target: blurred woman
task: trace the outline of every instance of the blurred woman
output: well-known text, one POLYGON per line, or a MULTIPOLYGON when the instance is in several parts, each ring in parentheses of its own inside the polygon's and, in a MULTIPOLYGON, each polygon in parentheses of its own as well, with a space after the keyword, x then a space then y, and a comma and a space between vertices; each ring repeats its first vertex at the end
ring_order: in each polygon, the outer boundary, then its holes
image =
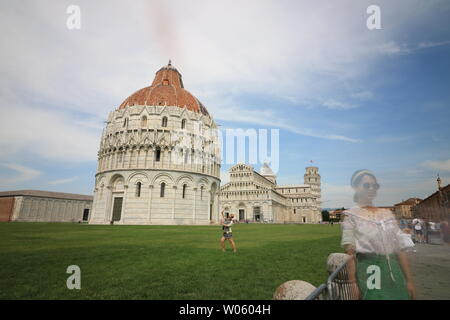
POLYGON ((354 190, 354 200, 357 205, 343 212, 345 216, 342 226, 342 244, 348 254, 352 256, 348 263, 349 277, 355 284, 354 288, 358 298, 370 300, 386 300, 415 299, 415 288, 411 274, 407 257, 405 251, 412 248, 414 244, 409 236, 401 231, 394 216, 390 210, 374 207, 373 202, 380 187, 373 173, 367 170, 359 170, 354 173, 351 179, 351 185, 354 190))

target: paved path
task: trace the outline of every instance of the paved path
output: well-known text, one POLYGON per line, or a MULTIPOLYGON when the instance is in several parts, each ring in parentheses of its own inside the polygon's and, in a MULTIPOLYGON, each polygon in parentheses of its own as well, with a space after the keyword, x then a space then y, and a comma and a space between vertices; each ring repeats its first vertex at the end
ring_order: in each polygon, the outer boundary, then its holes
POLYGON ((450 300, 450 245, 416 244, 416 252, 412 252, 408 254, 412 272, 414 277, 414 281, 416 285, 417 299, 426 300, 436 300, 441 299, 450 300))

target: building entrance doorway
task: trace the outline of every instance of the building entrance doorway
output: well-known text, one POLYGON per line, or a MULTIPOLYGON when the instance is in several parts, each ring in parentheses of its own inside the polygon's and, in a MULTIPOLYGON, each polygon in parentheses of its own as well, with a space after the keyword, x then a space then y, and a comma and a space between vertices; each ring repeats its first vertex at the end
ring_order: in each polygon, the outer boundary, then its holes
POLYGON ((261 221, 261 212, 260 207, 254 207, 253 209, 254 221, 258 222, 261 221))
POLYGON ((244 220, 245 218, 245 210, 243 209, 239 209, 239 220, 244 220))
POLYGON ((89 215, 89 209, 84 209, 83 213, 83 217, 82 220, 84 221, 88 221, 89 215))
POLYGON ((122 205, 123 201, 123 197, 115 197, 114 200, 113 210, 112 221, 111 220, 112 224, 114 221, 120 221, 121 219, 122 205))

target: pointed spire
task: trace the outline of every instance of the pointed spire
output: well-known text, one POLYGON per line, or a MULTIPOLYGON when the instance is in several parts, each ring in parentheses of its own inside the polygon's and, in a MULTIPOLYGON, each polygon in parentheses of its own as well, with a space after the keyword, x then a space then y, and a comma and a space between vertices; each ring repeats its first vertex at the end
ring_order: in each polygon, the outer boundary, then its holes
POLYGON ((438 178, 437 179, 438 186, 438 190, 441 190, 441 180, 438 172, 438 176, 437 174, 438 178))

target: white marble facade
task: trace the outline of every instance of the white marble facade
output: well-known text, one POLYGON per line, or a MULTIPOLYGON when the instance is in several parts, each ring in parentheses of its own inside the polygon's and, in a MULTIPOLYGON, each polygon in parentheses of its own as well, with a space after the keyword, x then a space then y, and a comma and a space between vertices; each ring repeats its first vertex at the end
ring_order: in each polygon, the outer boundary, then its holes
POLYGON ((13 215, 12 213, 11 221, 24 222, 78 222, 85 221, 87 218, 92 206, 92 200, 51 198, 47 197, 27 196, 22 195, 15 197, 13 215))
MULTIPOLYGON (((191 128, 194 124, 204 129, 215 128, 214 121, 209 117, 174 106, 135 106, 122 110, 116 110, 109 117, 107 127, 103 135, 99 156, 99 163, 94 194, 94 203, 90 223, 102 224, 112 222, 114 198, 122 198, 121 218, 113 223, 118 224, 207 224, 218 219, 218 197, 220 166, 218 149, 211 149, 212 153, 202 153, 192 148, 185 148, 180 140, 187 138, 183 135, 195 131, 191 128), (176 128, 181 128, 182 119, 186 119, 186 128, 182 132, 176 128), (162 127, 162 117, 167 117, 167 127, 162 127), (144 116, 147 120, 144 127, 142 121, 144 116), (127 127, 122 125, 127 118, 127 127)), ((217 144, 216 137, 204 137, 202 144, 217 144)))
POLYGON ((173 224, 210 224, 219 220, 220 154, 217 132, 217 126, 202 104, 189 94, 185 101, 197 104, 190 108, 180 105, 180 96, 185 93, 179 72, 169 65, 157 72, 153 85, 147 89, 159 103, 138 103, 121 107, 110 113, 101 141, 99 153, 94 195, 93 211, 89 222, 93 224, 173 224), (154 86, 159 91, 151 93, 154 86), (170 101, 175 101, 173 105, 169 105, 170 101))
POLYGON ((320 177, 317 167, 307 167, 304 177, 304 184, 285 186, 277 186, 276 181, 276 176, 265 163, 262 167, 261 173, 255 172, 252 166, 240 163, 230 168, 229 173, 231 180, 220 188, 220 211, 226 214, 234 213, 236 219, 240 221, 275 223, 317 223, 321 221, 320 194, 321 194, 320 183, 320 177))

